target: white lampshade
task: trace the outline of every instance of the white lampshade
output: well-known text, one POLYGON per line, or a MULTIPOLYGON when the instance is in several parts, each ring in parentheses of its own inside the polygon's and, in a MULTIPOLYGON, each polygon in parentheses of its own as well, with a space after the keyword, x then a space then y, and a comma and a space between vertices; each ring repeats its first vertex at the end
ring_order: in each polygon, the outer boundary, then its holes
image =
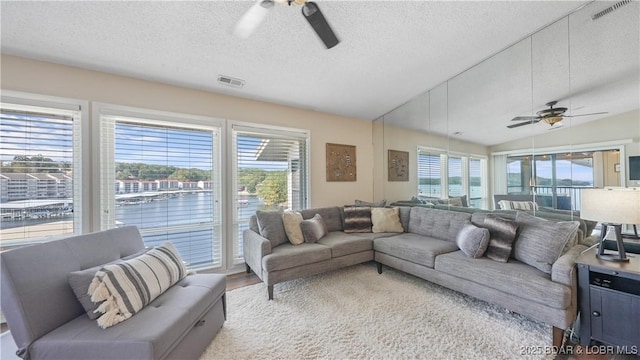
POLYGON ((580 217, 587 220, 597 221, 602 223, 621 224, 640 224, 640 189, 636 188, 608 188, 604 189, 585 189, 581 190, 581 200, 580 217))

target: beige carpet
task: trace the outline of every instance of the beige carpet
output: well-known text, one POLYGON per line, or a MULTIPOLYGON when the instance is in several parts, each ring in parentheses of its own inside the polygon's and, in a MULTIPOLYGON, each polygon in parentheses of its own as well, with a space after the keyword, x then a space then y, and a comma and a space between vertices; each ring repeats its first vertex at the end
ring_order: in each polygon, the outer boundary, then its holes
POLYGON ((307 278, 276 284, 273 301, 268 301, 266 286, 262 283, 227 292, 228 319, 220 332, 202 356, 201 360, 224 359, 309 359, 314 358, 337 359, 396 359, 413 358, 436 359, 504 359, 527 358, 521 355, 522 346, 551 345, 551 330, 549 326, 532 321, 524 317, 388 268, 379 276, 373 264, 369 263, 307 278))

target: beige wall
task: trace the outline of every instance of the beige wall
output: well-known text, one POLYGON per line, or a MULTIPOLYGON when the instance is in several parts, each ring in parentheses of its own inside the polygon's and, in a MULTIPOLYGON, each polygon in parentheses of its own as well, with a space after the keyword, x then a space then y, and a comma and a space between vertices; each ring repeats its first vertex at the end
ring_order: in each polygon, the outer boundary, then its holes
POLYGON ((315 207, 353 203, 353 199, 373 200, 373 154, 371 121, 334 115, 234 97, 99 72, 33 60, 1 54, 1 89, 69 98, 149 109, 213 117, 231 120, 311 130, 310 150, 311 206, 315 207), (325 146, 327 142, 332 143, 355 145, 357 150, 357 182, 326 182, 325 177, 325 146))

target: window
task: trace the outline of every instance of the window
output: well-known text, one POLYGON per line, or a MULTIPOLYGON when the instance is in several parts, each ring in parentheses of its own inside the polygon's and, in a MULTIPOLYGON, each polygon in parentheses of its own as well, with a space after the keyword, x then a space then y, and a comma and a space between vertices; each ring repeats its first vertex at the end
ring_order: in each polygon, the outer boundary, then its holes
POLYGON ((234 196, 232 203, 234 210, 234 217, 232 230, 233 238, 233 263, 238 264, 243 262, 242 237, 243 231, 248 228, 250 217, 258 210, 292 209, 296 210, 308 207, 307 145, 309 134, 304 131, 264 128, 238 124, 232 124, 233 165, 234 169, 234 196))
POLYGON ((602 155, 613 151, 606 150, 602 152, 585 151, 577 152, 548 153, 533 156, 525 155, 507 155, 507 171, 508 177, 507 188, 508 194, 528 194, 535 193, 537 197, 536 201, 543 206, 567 210, 579 210, 580 198, 580 189, 593 187, 595 182, 594 159, 604 157, 602 155))
POLYGON ((101 169, 100 182, 102 201, 101 228, 105 229, 125 225, 136 225, 140 230, 145 243, 149 246, 156 246, 169 240, 174 244, 189 268, 211 268, 222 267, 222 246, 220 126, 205 126, 200 124, 208 120, 179 114, 173 115, 136 113, 130 114, 113 111, 106 107, 100 110, 101 136, 101 169))
POLYGON ((81 185, 82 179, 81 119, 82 115, 81 106, 78 102, 61 100, 56 102, 26 98, 3 97, 0 107, 0 246, 4 248, 21 245, 26 243, 56 238, 81 232, 83 219, 81 185))
POLYGON ((418 194, 423 197, 440 198, 454 197, 467 195, 469 206, 474 207, 484 207, 487 196, 486 185, 487 181, 486 158, 475 156, 466 156, 447 153, 441 150, 419 147, 418 152, 418 194))

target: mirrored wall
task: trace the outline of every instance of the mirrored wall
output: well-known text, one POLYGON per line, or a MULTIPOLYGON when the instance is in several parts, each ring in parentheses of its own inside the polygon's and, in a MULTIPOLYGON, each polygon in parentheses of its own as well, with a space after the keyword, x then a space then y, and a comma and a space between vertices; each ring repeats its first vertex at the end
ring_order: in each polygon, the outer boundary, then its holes
POLYGON ((640 155, 640 3, 634 2, 599 17, 595 15, 614 4, 610 2, 593 2, 511 46, 432 89, 428 90, 373 122, 375 160, 374 197, 392 202, 418 200, 458 206, 458 197, 469 207, 495 209, 497 199, 531 199, 546 207, 562 210, 580 210, 580 188, 611 186, 640 186, 640 182, 629 179, 628 157, 640 155), (407 153, 407 177, 397 177, 398 154, 407 153))

